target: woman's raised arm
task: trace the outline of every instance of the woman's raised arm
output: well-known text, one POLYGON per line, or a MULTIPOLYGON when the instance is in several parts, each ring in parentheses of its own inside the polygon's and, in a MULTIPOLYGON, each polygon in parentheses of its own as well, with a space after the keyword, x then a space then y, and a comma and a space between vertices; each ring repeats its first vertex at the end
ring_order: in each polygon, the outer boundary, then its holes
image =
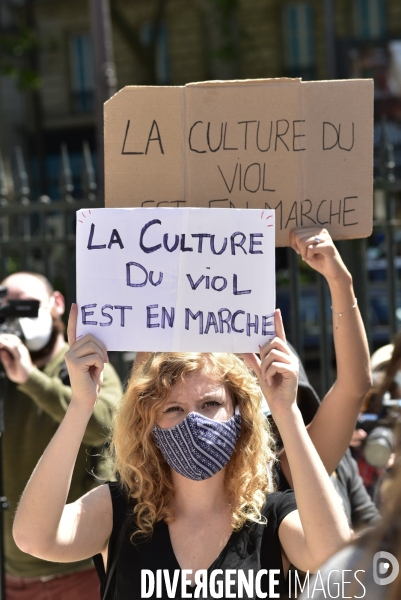
MULTIPOLYGON (((365 330, 354 293, 351 275, 344 264, 327 230, 314 227, 293 229, 290 238, 292 247, 310 266, 325 277, 330 289, 333 318, 333 332, 337 371, 337 379, 325 396, 312 422, 308 427, 309 434, 328 473, 333 473, 349 445, 363 401, 371 386, 370 356, 365 330)), ((290 479, 285 452, 280 457, 284 474, 290 479)))
POLYGON ((77 454, 88 422, 98 397, 101 385, 104 363, 108 361, 107 352, 103 344, 91 335, 76 340, 77 305, 73 304, 71 310, 68 325, 68 339, 70 347, 65 357, 69 372, 72 391, 71 401, 63 420, 35 469, 21 498, 14 522, 13 533, 16 544, 21 550, 45 560, 61 562, 75 561, 87 558, 104 550, 112 529, 112 509, 110 493, 107 486, 101 486, 93 490, 72 504, 66 505, 73 470, 77 454))
POLYGON ((258 376, 260 385, 281 435, 285 447, 298 509, 285 517, 280 526, 279 535, 282 546, 289 559, 294 565, 303 570, 314 570, 350 539, 350 529, 341 502, 334 488, 304 425, 301 414, 296 403, 296 396, 298 380, 298 361, 286 343, 280 312, 276 310, 275 315, 276 337, 262 348, 260 353, 261 361, 260 365, 254 359, 254 369, 258 376))

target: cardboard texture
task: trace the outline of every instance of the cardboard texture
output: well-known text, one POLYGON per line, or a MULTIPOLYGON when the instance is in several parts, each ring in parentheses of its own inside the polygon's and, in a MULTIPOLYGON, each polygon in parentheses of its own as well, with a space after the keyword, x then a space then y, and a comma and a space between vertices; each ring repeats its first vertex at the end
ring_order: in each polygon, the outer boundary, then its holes
POLYGON ((373 80, 355 80, 306 82, 296 79, 275 79, 223 82, 206 82, 189 84, 184 87, 125 87, 105 104, 105 185, 106 207, 191 207, 276 209, 276 246, 288 245, 290 230, 297 226, 325 226, 335 239, 367 237, 372 229, 373 167, 373 80))
POLYGON ((274 336, 275 278, 274 210, 243 210, 179 208, 85 209, 77 211, 77 293, 78 313, 77 336, 91 333, 103 342, 108 350, 137 351, 180 351, 255 352, 274 336))

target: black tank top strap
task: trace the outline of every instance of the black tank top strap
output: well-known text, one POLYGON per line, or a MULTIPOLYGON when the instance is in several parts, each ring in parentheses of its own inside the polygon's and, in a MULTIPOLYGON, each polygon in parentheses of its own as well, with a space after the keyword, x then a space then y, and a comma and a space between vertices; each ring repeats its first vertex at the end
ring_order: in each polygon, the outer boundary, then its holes
POLYGON ((93 557, 93 560, 100 579, 100 584, 101 598, 103 598, 107 585, 108 589, 107 598, 110 599, 114 598, 114 591, 115 583, 110 581, 114 578, 114 570, 116 557, 116 553, 118 554, 125 532, 130 521, 134 505, 134 501, 128 497, 121 485, 117 482, 108 482, 112 502, 113 516, 113 527, 108 546, 107 570, 105 571, 102 556, 99 554, 93 557), (110 571, 112 567, 113 572, 110 571))

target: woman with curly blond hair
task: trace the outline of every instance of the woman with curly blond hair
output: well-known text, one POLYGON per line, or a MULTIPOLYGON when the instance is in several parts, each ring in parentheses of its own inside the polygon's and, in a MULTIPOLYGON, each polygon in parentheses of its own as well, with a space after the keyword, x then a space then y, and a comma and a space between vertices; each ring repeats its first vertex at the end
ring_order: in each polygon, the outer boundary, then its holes
POLYGON ((66 417, 31 477, 20 503, 14 526, 15 543, 24 551, 51 561, 73 561, 100 554, 104 557, 101 569, 107 569, 117 555, 115 582, 116 597, 120 600, 144 597, 267 597, 278 597, 284 588, 286 571, 290 562, 302 570, 314 570, 349 538, 349 528, 338 497, 304 426, 296 401, 298 362, 286 343, 280 313, 275 313, 276 337, 261 349, 261 361, 256 380, 241 358, 232 354, 154 353, 133 372, 116 418, 112 442, 119 481, 100 486, 72 504, 66 504, 75 456, 98 394, 103 366, 108 359, 105 347, 91 335, 75 340, 77 308, 73 305, 68 328, 70 349, 66 356, 73 393, 66 417), (285 445, 295 491, 275 492, 270 490, 269 467, 274 459, 273 442, 260 408, 261 390, 266 398, 285 445), (127 512, 130 516, 121 544, 117 542, 127 512))

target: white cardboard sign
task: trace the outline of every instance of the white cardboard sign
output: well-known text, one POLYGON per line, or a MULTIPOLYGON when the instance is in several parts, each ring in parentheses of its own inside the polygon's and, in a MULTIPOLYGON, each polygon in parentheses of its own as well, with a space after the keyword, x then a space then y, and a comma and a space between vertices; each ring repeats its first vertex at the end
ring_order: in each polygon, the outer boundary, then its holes
POLYGON ((79 310, 77 336, 92 333, 105 344, 108 350, 133 351, 182 351, 255 352, 274 335, 273 315, 275 304, 275 212, 271 210, 180 208, 117 208, 113 209, 86 209, 77 211, 77 301, 79 310))

